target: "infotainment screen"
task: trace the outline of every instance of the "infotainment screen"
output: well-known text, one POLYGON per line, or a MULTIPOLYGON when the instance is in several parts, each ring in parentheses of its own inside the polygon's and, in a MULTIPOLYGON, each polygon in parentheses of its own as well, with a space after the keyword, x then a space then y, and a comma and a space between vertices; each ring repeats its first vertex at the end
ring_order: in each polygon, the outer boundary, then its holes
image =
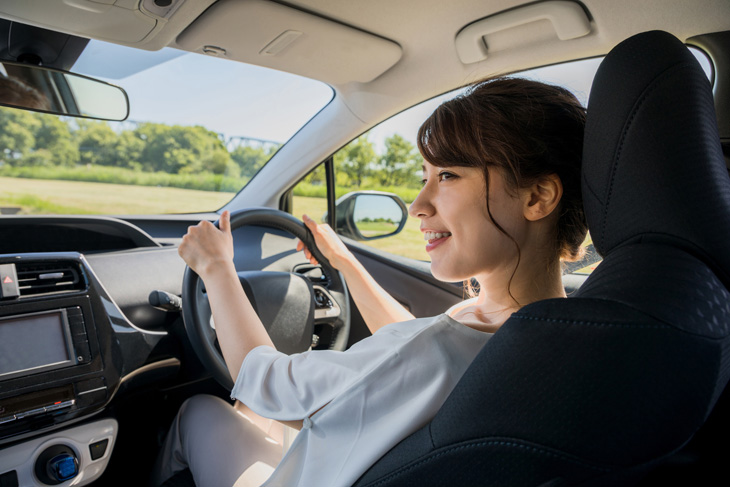
POLYGON ((64 309, 9 317, 0 318, 0 380, 44 371, 75 364, 68 322, 64 309))

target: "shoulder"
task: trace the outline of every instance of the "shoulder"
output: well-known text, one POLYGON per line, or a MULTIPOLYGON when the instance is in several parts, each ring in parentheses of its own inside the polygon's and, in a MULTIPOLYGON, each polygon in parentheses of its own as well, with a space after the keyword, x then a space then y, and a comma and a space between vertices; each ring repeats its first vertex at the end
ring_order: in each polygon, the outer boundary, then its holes
POLYGON ((477 297, 473 297, 462 301, 455 304, 445 311, 445 314, 451 317, 455 316, 457 312, 461 311, 464 308, 474 305, 477 301, 477 297))
POLYGON ((448 317, 444 314, 434 316, 392 323, 377 330, 373 336, 382 335, 394 335, 410 336, 418 334, 431 327, 447 324, 449 323, 448 317))

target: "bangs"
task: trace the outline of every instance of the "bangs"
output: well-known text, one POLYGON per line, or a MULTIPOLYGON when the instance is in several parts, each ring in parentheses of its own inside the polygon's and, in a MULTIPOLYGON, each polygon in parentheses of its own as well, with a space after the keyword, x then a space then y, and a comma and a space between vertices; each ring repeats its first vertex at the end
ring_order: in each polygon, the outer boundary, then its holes
POLYGON ((473 149, 481 147, 481 143, 477 128, 478 120, 458 101, 466 95, 462 95, 439 106, 419 128, 417 142, 419 150, 426 161, 436 167, 461 166, 474 167, 481 166, 479 154, 473 149))

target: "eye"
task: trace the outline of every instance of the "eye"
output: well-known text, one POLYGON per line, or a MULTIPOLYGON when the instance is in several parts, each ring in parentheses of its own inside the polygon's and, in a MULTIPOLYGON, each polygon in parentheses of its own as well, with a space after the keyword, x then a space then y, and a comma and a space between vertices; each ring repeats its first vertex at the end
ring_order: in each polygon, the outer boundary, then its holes
POLYGON ((438 174, 438 177, 440 182, 445 180, 457 178, 458 176, 455 174, 447 171, 443 171, 438 174))

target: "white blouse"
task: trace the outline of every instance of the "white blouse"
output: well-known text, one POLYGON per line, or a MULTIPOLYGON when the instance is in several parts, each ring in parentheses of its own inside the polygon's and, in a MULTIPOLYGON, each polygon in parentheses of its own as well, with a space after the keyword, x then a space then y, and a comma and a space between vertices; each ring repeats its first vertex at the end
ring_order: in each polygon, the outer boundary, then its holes
POLYGON ((257 347, 246 356, 231 394, 261 416, 277 420, 303 420, 303 427, 265 486, 350 486, 377 460, 400 441, 423 426, 435 415, 466 369, 491 335, 470 328, 443 314, 438 316, 387 325, 345 351, 312 351, 289 356, 266 346, 257 347))

